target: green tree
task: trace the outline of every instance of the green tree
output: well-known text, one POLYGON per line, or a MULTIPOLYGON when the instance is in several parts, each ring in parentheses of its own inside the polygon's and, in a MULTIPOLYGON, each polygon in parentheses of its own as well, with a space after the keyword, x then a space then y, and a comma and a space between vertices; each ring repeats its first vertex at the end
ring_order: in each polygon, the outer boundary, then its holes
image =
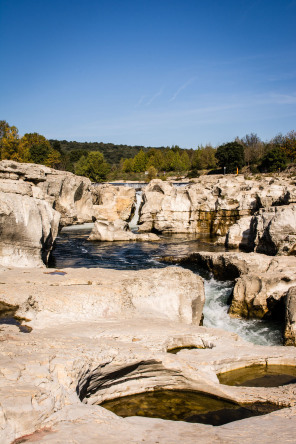
POLYGON ((217 164, 217 160, 215 156, 215 154, 216 150, 210 145, 206 145, 205 147, 201 146, 194 152, 192 160, 192 168, 196 170, 211 169, 216 168, 217 164))
POLYGON ((274 172, 276 171, 285 169, 287 162, 287 158, 285 153, 284 150, 279 147, 275 147, 266 153, 262 159, 259 169, 263 172, 274 172))
POLYGON ((59 165, 61 158, 61 154, 56 150, 52 147, 50 143, 44 136, 37 133, 27 133, 20 139, 20 149, 22 160, 26 162, 31 162, 57 168, 56 167, 59 165))
POLYGON ((57 168, 60 164, 61 160, 61 156, 60 152, 52 148, 49 151, 48 155, 45 162, 45 165, 52 168, 57 168))
POLYGON ((83 155, 75 165, 75 174, 76 174, 88 177, 91 181, 96 182, 101 182, 105 181, 108 174, 110 170, 110 165, 106 162, 105 162, 103 154, 98 151, 92 151, 88 153, 87 157, 84 156, 83 155))
POLYGON ((128 159, 122 159, 121 168, 123 172, 125 172, 129 173, 134 171, 134 159, 130 158, 128 159))
POLYGON ((133 164, 133 171, 136 172, 143 172, 146 170, 147 162, 147 158, 145 154, 141 149, 140 152, 134 157, 133 164))
POLYGON ((218 147, 215 155, 218 162, 218 165, 222 168, 226 167, 226 173, 232 173, 236 172, 236 168, 241 169, 244 165, 244 148, 240 143, 236 142, 231 142, 222 145, 218 147))
POLYGON ((149 181, 151 181, 151 180, 156 178, 157 176, 157 171, 155 167, 154 166, 150 166, 148 169, 148 174, 147 176, 149 181))

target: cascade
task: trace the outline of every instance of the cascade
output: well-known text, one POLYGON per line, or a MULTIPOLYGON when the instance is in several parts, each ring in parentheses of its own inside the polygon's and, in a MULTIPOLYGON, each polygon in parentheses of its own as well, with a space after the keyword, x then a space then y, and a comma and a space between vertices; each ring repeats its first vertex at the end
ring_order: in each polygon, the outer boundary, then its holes
POLYGON ((137 231, 138 227, 139 215, 140 206, 142 201, 142 191, 137 191, 136 194, 136 203, 135 212, 132 219, 129 224, 129 227, 131 231, 137 231))

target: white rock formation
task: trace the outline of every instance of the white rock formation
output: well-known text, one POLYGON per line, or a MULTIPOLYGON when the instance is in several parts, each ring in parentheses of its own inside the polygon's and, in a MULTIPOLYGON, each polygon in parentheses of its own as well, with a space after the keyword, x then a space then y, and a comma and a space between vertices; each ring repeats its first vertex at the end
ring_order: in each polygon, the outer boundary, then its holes
POLYGON ((228 176, 202 176, 187 186, 176 188, 172 185, 157 179, 151 181, 144 191, 144 204, 141 210, 140 223, 140 231, 156 231, 168 233, 206 233, 214 235, 224 236, 230 227, 242 217, 251 216, 263 206, 287 205, 296 202, 296 186, 291 180, 283 177, 273 178, 264 176, 259 180, 245 180, 243 176, 226 175, 228 176))
POLYGON ((13 179, 16 181, 20 180, 23 188, 23 183, 28 183, 29 186, 33 186, 34 197, 46 200, 56 210, 61 214, 60 224, 64 226, 77 223, 91 222, 93 217, 92 196, 89 188, 91 183, 89 179, 72 174, 68 172, 55 170, 41 165, 13 162, 15 161, 3 160, 0 163, 0 178, 5 179, 13 179))
POLYGON ((134 188, 122 186, 115 186, 108 184, 96 184, 91 186, 92 196, 93 194, 94 215, 97 220, 106 220, 110 222, 120 219, 124 221, 128 221, 131 215, 132 209, 134 205, 136 196, 136 192, 134 188))
POLYGON ((296 365, 295 347, 271 347, 255 346, 240 339, 237 335, 196 325, 194 297, 202 301, 202 280, 189 271, 171 267, 162 270, 124 271, 89 269, 65 269, 61 272, 29 269, 8 269, 1 272, 1 297, 20 306, 19 313, 31 316, 33 329, 29 334, 20 333, 15 325, 2 325, 0 330, 1 352, 0 390, 0 442, 54 443, 63 442, 71 444, 97 443, 124 444, 135 442, 185 444, 222 442, 235 443, 242 440, 247 443, 279 441, 284 444, 293 442, 295 435, 295 384, 273 388, 235 387, 220 384, 216 374, 254 364, 275 364, 296 365), (168 390, 172 389, 198 391, 236 403, 259 406, 265 403, 287 408, 272 413, 235 422, 220 427, 139 417, 121 418, 98 405, 104 400, 154 390, 168 390), (169 348, 191 345, 201 348, 194 350, 183 350, 175 355, 166 353, 169 348))
POLYGON ((128 224, 121 219, 117 219, 111 222, 107 220, 97 220, 95 223, 91 233, 88 240, 106 241, 110 242, 117 241, 158 241, 159 237, 155 234, 151 233, 136 234, 130 231, 128 224))
POLYGON ((57 235, 59 226, 60 214, 52 208, 48 202, 33 196, 35 187, 31 184, 24 181, 6 180, 1 179, 0 184, 0 265, 29 266, 29 267, 38 266, 42 266, 47 263, 48 257, 54 241, 57 235))
POLYGON ((90 181, 85 178, 79 177, 67 172, 57 171, 40 165, 19 163, 3 159, 0 164, 0 264, 4 265, 25 266, 40 266, 47 263, 49 254, 57 235, 59 226, 92 221, 93 211, 91 194, 89 190, 90 181))
POLYGON ((285 303, 285 331, 284 335, 285 339, 285 345, 292 346, 296 346, 296 287, 294 286, 289 289, 286 296, 285 303))

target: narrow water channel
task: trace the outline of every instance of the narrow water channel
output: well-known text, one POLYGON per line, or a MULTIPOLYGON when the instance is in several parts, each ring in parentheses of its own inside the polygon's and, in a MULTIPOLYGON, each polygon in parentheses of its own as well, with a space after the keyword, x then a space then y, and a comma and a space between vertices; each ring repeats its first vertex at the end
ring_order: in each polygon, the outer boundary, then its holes
MULTIPOLYGON (((168 265, 160 261, 160 257, 167 256, 181 257, 197 251, 224 251, 224 247, 218 247, 211 244, 207 238, 196 238, 184 235, 162 236, 160 242, 132 242, 128 243, 118 242, 91 242, 87 240, 91 230, 90 224, 83 227, 69 227, 61 232, 57 239, 50 266, 60 269, 68 267, 77 268, 83 267, 90 268, 96 267, 117 269, 118 270, 157 268, 162 268, 168 265)), ((215 280, 212 276, 202 270, 193 269, 194 272, 202 276, 205 280, 205 287, 206 301, 204 309, 204 327, 215 327, 234 332, 238 334, 246 340, 259 345, 282 345, 281 325, 277 323, 255 320, 246 320, 230 318, 227 313, 228 309, 227 302, 233 286, 233 282, 223 282, 215 280)))

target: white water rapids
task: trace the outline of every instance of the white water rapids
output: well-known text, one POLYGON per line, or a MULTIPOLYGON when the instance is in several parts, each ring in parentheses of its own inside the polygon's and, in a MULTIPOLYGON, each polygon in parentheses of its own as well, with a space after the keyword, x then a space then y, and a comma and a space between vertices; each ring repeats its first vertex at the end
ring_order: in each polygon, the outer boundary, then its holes
POLYGON ((277 323, 268 322, 257 320, 248 320, 232 318, 228 315, 228 309, 227 300, 231 293, 233 284, 230 282, 221 282, 212 278, 209 280, 204 280, 206 301, 203 312, 204 314, 204 319, 203 326, 210 327, 221 328, 221 329, 236 333, 244 339, 258 345, 282 345, 281 331, 277 323))
MULTIPOLYGON (((91 225, 68 227, 59 234, 54 252, 54 267, 61 269, 65 267, 94 267, 113 268, 122 270, 164 267, 168 265, 158 259, 163 256, 172 256, 187 255, 196 251, 206 251, 212 246, 200 240, 192 240, 175 236, 161 237, 160 241, 155 243, 139 242, 126 243, 118 242, 88 242, 87 238, 91 229, 91 225)), ((224 282, 218 281, 201 270, 189 267, 204 278, 206 300, 204 308, 204 326, 218 328, 233 332, 250 342, 261 345, 282 345, 281 327, 278 323, 255 320, 247 320, 231 318, 228 314, 227 300, 232 290, 233 282, 224 282)), ((141 202, 141 192, 137 192, 135 213, 130 224, 131 229, 136 231, 139 217, 139 210, 141 202)))

